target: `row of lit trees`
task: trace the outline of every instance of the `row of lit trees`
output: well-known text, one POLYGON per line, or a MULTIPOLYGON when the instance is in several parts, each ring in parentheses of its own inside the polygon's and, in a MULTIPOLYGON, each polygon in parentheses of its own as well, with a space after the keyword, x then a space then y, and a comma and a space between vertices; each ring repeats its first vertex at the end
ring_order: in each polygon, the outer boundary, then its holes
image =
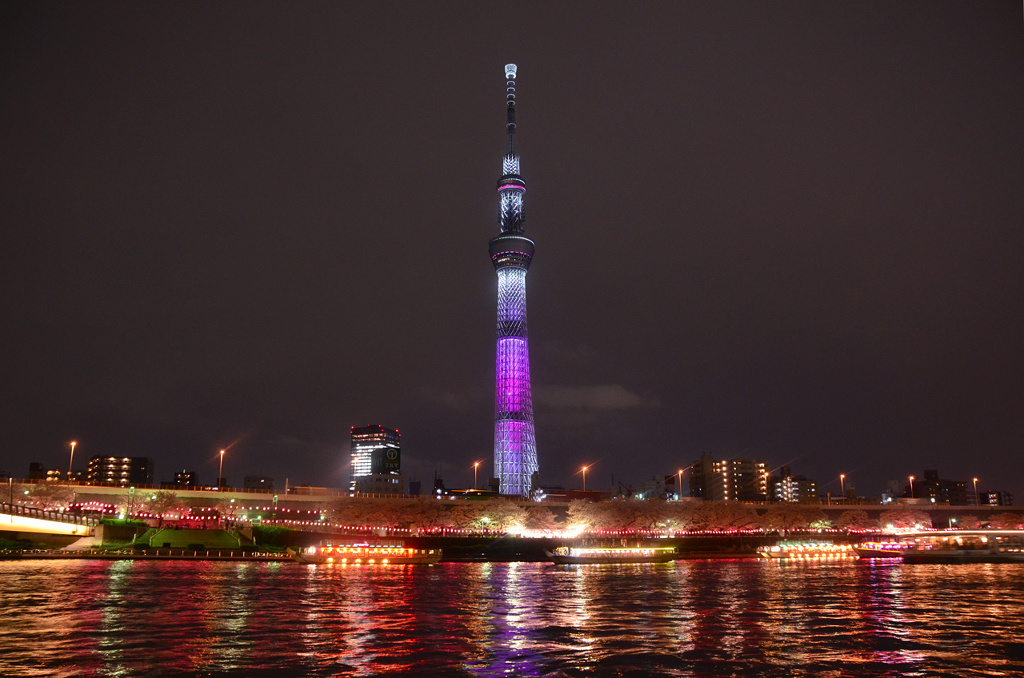
MULTIPOLYGON (((159 517, 181 516, 190 512, 191 506, 187 500, 177 496, 173 491, 157 490, 141 490, 117 496, 112 505, 117 512, 126 515, 151 515, 159 517)), ((16 498, 24 504, 47 510, 63 510, 69 508, 79 499, 73 487, 50 483, 19 488, 16 498)), ((232 517, 241 511, 241 506, 232 499, 225 499, 217 502, 212 508, 222 516, 232 517)))
MULTIPOLYGON (((820 507, 811 505, 781 504, 759 509, 736 502, 695 501, 679 502, 656 502, 637 500, 601 501, 577 500, 570 502, 566 518, 560 521, 548 507, 501 498, 482 501, 441 501, 429 496, 405 499, 344 498, 316 506, 327 522, 343 526, 418 530, 457 529, 505 532, 558 530, 615 531, 653 530, 669 531, 724 530, 754 530, 781 531, 830 528, 859 529, 932 527, 932 518, 927 512, 911 508, 898 508, 882 512, 877 520, 863 510, 848 510, 831 520, 820 507)), ((123 514, 163 516, 183 515, 189 508, 188 502, 171 491, 148 491, 120 496, 115 506, 123 514)), ((52 484, 41 484, 19 491, 23 502, 47 509, 65 509, 74 502, 75 494, 71 487, 52 484)), ((1024 530, 1024 513, 1007 512, 980 517, 968 513, 947 518, 950 526, 971 529, 983 527, 1024 530)), ((223 500, 213 507, 223 516, 234 517, 245 509, 232 500, 223 500)))
MULTIPOLYGON (((752 530, 779 531, 835 528, 849 530, 897 528, 933 528, 932 517, 928 512, 910 508, 899 508, 883 511, 876 520, 863 510, 846 510, 834 519, 829 518, 820 507, 781 503, 759 511, 750 506, 734 502, 661 502, 627 501, 601 502, 575 501, 570 504, 568 522, 592 530, 626 531, 631 530, 662 530, 683 531, 706 530, 752 530)), ((1024 513, 1006 512, 985 516, 984 520, 972 514, 964 514, 946 519, 950 526, 971 529, 986 527, 1006 529, 1024 529, 1024 513)))
MULTIPOLYGON (((776 531, 815 529, 862 529, 932 527, 932 518, 928 512, 907 508, 884 510, 876 520, 863 510, 848 510, 831 520, 820 507, 789 504, 772 506, 761 510, 735 502, 656 502, 633 500, 599 502, 577 500, 570 503, 567 517, 561 521, 546 507, 498 499, 487 501, 445 502, 429 498, 398 500, 347 498, 325 507, 325 515, 333 523, 346 526, 415 529, 457 529, 507 531, 534 530, 637 531, 759 530, 776 531)), ((952 525, 968 529, 986 526, 997 528, 1024 528, 1024 514, 1007 512, 988 516, 984 520, 969 514, 950 518, 952 525)))

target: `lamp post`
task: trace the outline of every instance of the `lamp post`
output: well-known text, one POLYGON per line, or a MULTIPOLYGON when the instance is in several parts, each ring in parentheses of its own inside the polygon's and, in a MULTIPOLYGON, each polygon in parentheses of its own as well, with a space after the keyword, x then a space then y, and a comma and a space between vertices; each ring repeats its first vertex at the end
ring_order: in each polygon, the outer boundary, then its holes
POLYGON ((677 501, 681 500, 682 492, 682 478, 683 470, 681 469, 677 472, 678 477, 677 496, 677 501))
POLYGON ((586 489, 586 472, 588 468, 587 466, 583 466, 581 470, 582 471, 583 483, 583 490, 585 493, 586 489))
POLYGON ((914 494, 913 485, 914 476, 910 474, 909 478, 910 488, 910 498, 914 498, 914 494))
POLYGON ((841 488, 841 492, 844 502, 846 497, 845 492, 845 486, 844 482, 845 478, 845 474, 840 474, 841 488))
POLYGON ((474 462, 474 490, 476 490, 478 486, 477 483, 477 473, 480 462, 474 462))
POLYGON ((68 480, 70 484, 70 482, 72 475, 72 468, 74 451, 78 441, 71 440, 70 443, 70 450, 71 448, 69 463, 68 476, 68 480))
POLYGON ((220 463, 217 481, 218 490, 222 490, 222 476, 223 462, 225 451, 224 449, 220 449, 220 463))
POLYGON ((980 505, 978 490, 977 488, 978 478, 974 476, 973 480, 975 497, 976 500, 975 505, 978 506, 980 505))

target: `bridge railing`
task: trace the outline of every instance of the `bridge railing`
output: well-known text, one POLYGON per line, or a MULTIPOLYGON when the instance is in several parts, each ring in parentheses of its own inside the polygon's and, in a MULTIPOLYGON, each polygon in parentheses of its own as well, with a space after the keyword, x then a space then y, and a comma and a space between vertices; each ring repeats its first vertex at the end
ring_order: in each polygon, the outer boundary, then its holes
POLYGON ((93 526, 98 524, 97 519, 56 511, 50 511, 28 506, 18 505, 0 502, 0 514, 14 515, 37 519, 70 524, 93 526))

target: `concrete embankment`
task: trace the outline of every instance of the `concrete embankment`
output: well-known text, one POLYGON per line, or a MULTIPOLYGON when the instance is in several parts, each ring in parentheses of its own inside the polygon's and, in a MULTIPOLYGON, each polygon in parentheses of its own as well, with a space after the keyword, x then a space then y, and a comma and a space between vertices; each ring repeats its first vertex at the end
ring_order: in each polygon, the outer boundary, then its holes
POLYGON ((36 550, 0 552, 0 559, 31 559, 64 560, 86 559, 99 560, 191 560, 287 562, 293 561, 289 555, 277 552, 258 552, 236 551, 206 550, 178 551, 170 549, 140 550, 123 550, 85 549, 72 551, 64 550, 36 550))
MULTIPOLYGON (((400 537, 330 534, 289 530, 274 533, 219 530, 152 528, 116 535, 131 539, 127 543, 106 541, 100 546, 95 538, 60 550, 50 548, 37 550, 0 552, 0 558, 17 557, 59 559, 77 558, 112 559, 237 560, 290 561, 286 548, 297 549, 326 542, 340 543, 355 540, 368 543, 400 541, 410 548, 441 549, 444 562, 539 562, 548 560, 545 552, 566 544, 621 546, 655 543, 676 548, 680 559, 732 559, 757 557, 757 547, 776 544, 781 537, 777 534, 676 536, 671 538, 601 537, 571 539, 529 538, 506 535, 501 536, 439 535, 400 537)), ((845 541, 857 538, 835 534, 827 540, 845 541)))

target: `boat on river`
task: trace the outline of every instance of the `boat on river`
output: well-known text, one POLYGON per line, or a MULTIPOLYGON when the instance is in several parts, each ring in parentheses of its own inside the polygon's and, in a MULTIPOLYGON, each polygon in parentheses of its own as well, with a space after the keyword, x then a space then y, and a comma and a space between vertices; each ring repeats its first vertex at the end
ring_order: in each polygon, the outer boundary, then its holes
POLYGON ((667 546, 641 546, 585 546, 581 547, 561 546, 556 548, 552 551, 545 551, 548 558, 558 564, 600 564, 623 563, 661 563, 673 561, 677 556, 676 548, 667 546))
POLYGON ((763 546, 758 548, 758 554, 763 557, 773 559, 816 560, 839 559, 857 557, 850 545, 846 544, 834 544, 830 542, 800 541, 787 541, 771 546, 763 546))
POLYGON ((858 557, 867 559, 876 558, 900 558, 907 547, 907 543, 900 541, 869 541, 859 543, 853 546, 854 551, 858 557))
POLYGON ((912 532, 902 535, 902 539, 907 543, 907 548, 902 552, 903 563, 1024 563, 1024 530, 985 530, 948 530, 912 532))
POLYGON ((325 544, 303 548, 297 551, 289 550, 293 559, 301 563, 314 564, 356 565, 433 564, 439 562, 442 556, 442 549, 427 549, 411 548, 401 544, 362 544, 325 544))

